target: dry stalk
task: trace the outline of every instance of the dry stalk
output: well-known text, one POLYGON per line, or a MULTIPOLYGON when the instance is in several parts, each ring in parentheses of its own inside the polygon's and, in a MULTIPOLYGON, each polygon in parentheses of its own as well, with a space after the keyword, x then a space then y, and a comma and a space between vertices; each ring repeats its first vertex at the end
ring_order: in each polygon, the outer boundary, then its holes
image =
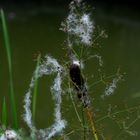
POLYGON ((87 106, 89 107, 87 107, 84 109, 87 116, 87 118, 91 126, 93 135, 94 135, 95 140, 100 140, 98 138, 97 131, 95 125, 95 123, 93 113, 91 109, 91 107, 87 106))

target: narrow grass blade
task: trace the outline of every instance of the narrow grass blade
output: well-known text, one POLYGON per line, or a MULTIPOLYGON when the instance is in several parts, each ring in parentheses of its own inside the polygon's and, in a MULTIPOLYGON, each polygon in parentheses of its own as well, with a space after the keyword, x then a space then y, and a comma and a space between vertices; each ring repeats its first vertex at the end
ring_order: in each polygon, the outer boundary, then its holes
POLYGON ((8 65, 9 69, 9 73, 10 87, 10 93, 11 107, 12 111, 13 123, 13 127, 16 128, 17 128, 17 115, 16 106, 14 94, 13 80, 12 71, 12 65, 11 56, 10 43, 7 29, 5 17, 3 9, 0 10, 0 11, 2 23, 2 27, 4 39, 5 47, 7 55, 8 65))
POLYGON ((6 105, 5 96, 3 100, 2 111, 2 124, 5 126, 7 126, 7 112, 6 105))
MULTIPOLYGON (((32 107, 33 121, 35 124, 35 120, 36 108, 37 96, 38 88, 38 80, 36 80, 34 88, 33 95, 32 107)), ((37 78, 38 74, 38 67, 40 62, 41 54, 39 54, 37 58, 37 67, 36 65, 37 68, 35 72, 35 75, 37 78)))

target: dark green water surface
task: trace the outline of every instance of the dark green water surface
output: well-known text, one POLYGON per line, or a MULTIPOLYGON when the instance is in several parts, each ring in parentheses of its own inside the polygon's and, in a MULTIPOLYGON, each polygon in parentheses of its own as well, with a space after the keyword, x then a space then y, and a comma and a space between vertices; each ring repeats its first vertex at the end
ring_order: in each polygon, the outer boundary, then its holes
MULTIPOLYGON (((101 83, 89 86, 100 79, 98 68, 98 64, 95 58, 86 62, 84 72, 88 83, 90 96, 93 100, 92 104, 95 114, 95 120, 98 132, 108 140, 139 140, 140 134, 140 119, 138 119, 140 109, 133 110, 133 112, 128 111, 112 116, 115 118, 108 118, 101 120, 100 119, 108 114, 110 108, 112 113, 117 112, 129 108, 137 106, 138 107, 140 103, 140 13, 133 11, 130 9, 118 7, 113 9, 107 9, 103 7, 99 7, 95 5, 95 10, 93 10, 93 20, 94 20, 96 29, 105 30, 108 37, 107 39, 99 40, 100 47, 97 52, 102 56, 104 62, 104 66, 102 70, 107 76, 115 74, 118 68, 120 68, 121 73, 126 73, 124 76, 124 80, 119 83, 113 95, 102 99, 101 96, 104 92, 105 86, 101 83), (132 125, 130 128, 124 131, 124 121, 126 126, 132 125)), ((36 65, 36 61, 34 61, 35 56, 40 52, 43 58, 44 54, 49 54, 58 59, 61 64, 65 64, 66 52, 64 42, 66 37, 64 33, 59 30, 61 22, 66 17, 68 10, 60 7, 43 7, 25 6, 23 7, 9 7, 11 8, 4 7, 5 12, 7 17, 9 33, 10 37, 12 54, 13 72, 16 101, 18 112, 18 120, 21 128, 26 127, 25 123, 23 122, 22 115, 24 111, 23 108, 23 99, 25 94, 28 89, 31 77, 36 65)), ((37 128, 44 128, 50 126, 53 121, 53 109, 54 105, 49 88, 51 86, 54 76, 47 76, 49 77, 44 77, 39 80, 39 89, 37 102, 36 123, 37 128)), ((67 122, 67 128, 65 133, 73 132, 68 136, 73 140, 82 140, 83 134, 68 93, 63 94, 62 113, 63 117, 67 122)), ((9 82, 7 61, 6 56, 6 52, 3 46, 2 30, 0 26, 0 113, 1 109, 3 96, 7 97, 6 98, 8 108, 10 108, 8 88, 9 82)), ((10 116, 10 109, 8 109, 8 121, 9 127, 11 122, 10 116)), ((81 115, 81 110, 79 106, 78 107, 79 114, 81 115)), ((79 104, 78 100, 74 98, 75 102, 79 104)), ((89 51, 94 54, 94 49, 89 51)), ((92 137, 88 138, 92 140, 92 137)))

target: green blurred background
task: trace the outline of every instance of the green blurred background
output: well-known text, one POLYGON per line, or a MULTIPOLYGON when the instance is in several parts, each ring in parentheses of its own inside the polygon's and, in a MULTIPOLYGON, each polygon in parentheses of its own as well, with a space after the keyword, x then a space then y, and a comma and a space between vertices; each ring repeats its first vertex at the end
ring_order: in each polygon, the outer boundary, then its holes
MULTIPOLYGON (((113 96, 107 97, 103 100, 101 96, 104 92, 104 85, 100 84, 90 87, 91 84, 99 80, 98 67, 95 59, 87 61, 85 68, 85 72, 89 86, 90 95, 93 100, 93 105, 97 119, 104 116, 108 110, 111 103, 113 111, 118 111, 127 107, 139 106, 140 102, 140 61, 140 12, 136 0, 134 1, 128 1, 128 3, 122 2, 105 2, 101 1, 89 2, 93 8, 92 15, 96 29, 105 30, 109 38, 99 41, 100 45, 100 49, 98 50, 104 61, 104 66, 103 70, 106 75, 111 75, 116 73, 119 66, 122 73, 125 72, 124 81, 120 82, 113 96), (92 74, 94 78, 90 78, 92 74)), ((64 48, 64 42, 66 38, 65 34, 59 30, 61 23, 68 14, 68 1, 63 1, 59 0, 54 2, 50 1, 35 1, 37 2, 29 1, 18 1, 14 0, 12 1, 1 1, 0 7, 4 9, 7 20, 12 52, 13 75, 16 100, 18 111, 18 120, 20 124, 20 127, 26 127, 22 119, 23 109, 23 99, 25 94, 28 89, 31 78, 36 65, 36 61, 34 61, 35 56, 40 52, 42 57, 46 54, 50 54, 59 60, 60 63, 65 63, 66 51, 64 48)), ((39 80, 39 89, 37 103, 36 122, 37 128, 44 128, 53 122, 53 106, 54 106, 49 89, 52 83, 54 76, 47 76, 49 77, 44 77, 39 80)), ((9 92, 9 81, 8 68, 5 48, 4 50, 4 45, 1 26, 0 29, 0 113, 1 109, 3 96, 6 96, 6 100, 8 108, 8 121, 9 127, 11 122, 10 103, 8 92, 9 92)), ((63 96, 63 103, 62 108, 63 116, 68 123, 68 129, 66 129, 66 133, 80 126, 78 122, 68 94, 66 92, 63 96)), ((107 119, 98 123, 98 128, 103 127, 101 130, 108 139, 114 139, 121 131, 113 120, 107 119)), ((118 139, 139 140, 140 126, 140 122, 139 120, 129 129, 137 131, 138 136, 129 136, 129 134, 124 132, 118 139)), ((118 119, 122 118, 129 117, 127 124, 129 124, 137 118, 138 110, 134 114, 126 112, 117 117, 118 119)), ((73 139, 80 139, 80 131, 76 131, 69 136, 73 139)), ((91 53, 94 52, 91 48, 91 53)))

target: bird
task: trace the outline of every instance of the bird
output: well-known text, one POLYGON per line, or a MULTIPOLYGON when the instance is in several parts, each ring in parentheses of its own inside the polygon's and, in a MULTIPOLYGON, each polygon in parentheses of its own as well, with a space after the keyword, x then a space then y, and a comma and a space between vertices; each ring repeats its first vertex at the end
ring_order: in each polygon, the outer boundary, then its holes
POLYGON ((89 102, 89 101, 87 93, 87 87, 86 87, 84 79, 81 72, 80 65, 79 61, 73 61, 70 65, 69 71, 70 75, 70 77, 72 81, 74 88, 76 91, 78 98, 81 100, 85 107, 88 106, 89 102))

